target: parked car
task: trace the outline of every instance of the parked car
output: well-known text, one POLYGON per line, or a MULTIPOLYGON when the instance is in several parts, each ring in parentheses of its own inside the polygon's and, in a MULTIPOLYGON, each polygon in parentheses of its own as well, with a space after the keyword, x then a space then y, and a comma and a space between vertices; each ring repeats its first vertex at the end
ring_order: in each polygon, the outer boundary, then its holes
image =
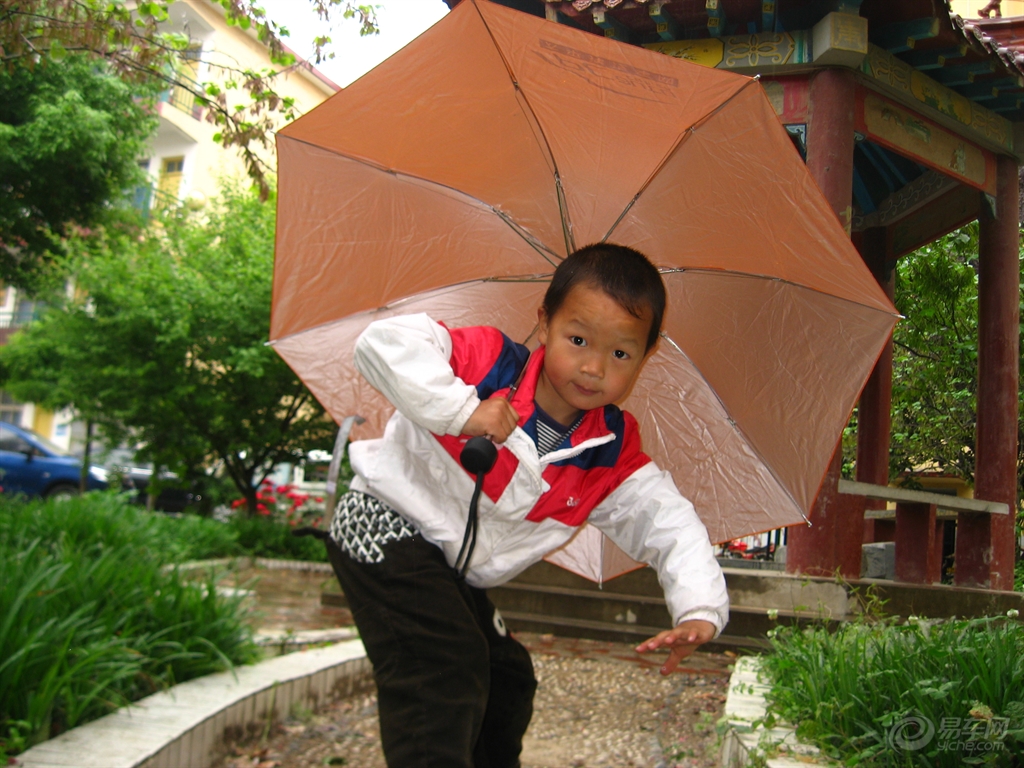
MULTIPOLYGON (((0 423, 0 485, 4 493, 13 494, 21 493, 27 496, 41 496, 46 498, 75 496, 79 493, 82 468, 82 461, 32 430, 6 423, 0 423)), ((104 467, 90 466, 87 481, 87 490, 103 490, 108 488, 108 473, 104 467)))
MULTIPOLYGON (((120 447, 106 452, 106 469, 112 475, 120 478, 123 490, 132 492, 132 502, 146 507, 148 501, 148 486, 152 480, 153 470, 151 464, 141 464, 135 460, 135 454, 131 449, 120 447)), ((163 469, 160 474, 161 487, 154 504, 154 510, 177 513, 182 512, 190 505, 201 500, 202 496, 196 488, 182 488, 177 474, 163 469)))

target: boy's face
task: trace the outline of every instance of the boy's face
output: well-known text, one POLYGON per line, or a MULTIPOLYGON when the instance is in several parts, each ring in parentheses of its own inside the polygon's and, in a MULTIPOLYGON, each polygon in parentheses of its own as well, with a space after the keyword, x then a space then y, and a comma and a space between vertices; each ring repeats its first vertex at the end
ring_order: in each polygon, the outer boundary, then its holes
POLYGON ((577 285, 571 290, 554 316, 548 319, 542 308, 538 310, 539 324, 539 341, 546 346, 545 359, 535 395, 537 404, 554 419, 566 425, 570 425, 581 411, 602 407, 619 400, 628 392, 646 357, 646 344, 651 322, 649 312, 642 318, 635 317, 601 289, 586 285, 577 285))

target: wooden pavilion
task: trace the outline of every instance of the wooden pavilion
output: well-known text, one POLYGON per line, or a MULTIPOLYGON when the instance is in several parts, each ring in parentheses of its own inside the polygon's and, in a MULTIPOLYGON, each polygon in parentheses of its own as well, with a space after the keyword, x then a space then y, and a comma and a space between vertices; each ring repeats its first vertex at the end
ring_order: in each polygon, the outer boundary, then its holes
MULTIPOLYGON (((763 87, 818 183, 880 285, 892 295, 898 258, 975 219, 980 221, 979 288, 979 360, 975 498, 1004 503, 1016 511, 1019 338, 1019 163, 1024 154, 1024 17, 966 21, 951 11, 947 0, 497 0, 503 4, 556 22, 708 66, 760 76, 763 87)), ((839 492, 841 450, 837 449, 810 516, 813 526, 790 528, 787 567, 792 572, 860 577, 862 542, 896 539, 898 577, 911 581, 938 582, 941 529, 934 503, 898 505, 895 524, 865 519, 866 496, 839 492)), ((1015 551, 1013 515, 961 510, 956 518, 955 583, 1002 590, 1012 589, 1015 551)), ((860 396, 858 426, 857 481, 882 486, 888 485, 892 356, 891 342, 860 396)))

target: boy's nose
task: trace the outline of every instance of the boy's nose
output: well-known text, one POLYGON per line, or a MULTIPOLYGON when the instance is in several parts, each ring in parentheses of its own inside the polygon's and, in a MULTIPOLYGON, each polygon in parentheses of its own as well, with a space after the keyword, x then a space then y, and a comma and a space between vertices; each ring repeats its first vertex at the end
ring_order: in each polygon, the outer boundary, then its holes
POLYGON ((603 378, 604 365, 601 357, 597 355, 588 355, 584 360, 580 370, 588 375, 597 378, 603 378))

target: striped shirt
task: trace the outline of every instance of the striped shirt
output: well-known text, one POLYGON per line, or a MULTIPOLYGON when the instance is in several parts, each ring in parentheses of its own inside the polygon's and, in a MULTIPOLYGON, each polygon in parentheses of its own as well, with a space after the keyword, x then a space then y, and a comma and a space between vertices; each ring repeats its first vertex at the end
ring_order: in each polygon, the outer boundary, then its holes
POLYGON ((554 450, 576 429, 582 420, 582 412, 571 426, 567 427, 557 421, 535 404, 537 416, 536 426, 538 455, 541 457, 554 450))

